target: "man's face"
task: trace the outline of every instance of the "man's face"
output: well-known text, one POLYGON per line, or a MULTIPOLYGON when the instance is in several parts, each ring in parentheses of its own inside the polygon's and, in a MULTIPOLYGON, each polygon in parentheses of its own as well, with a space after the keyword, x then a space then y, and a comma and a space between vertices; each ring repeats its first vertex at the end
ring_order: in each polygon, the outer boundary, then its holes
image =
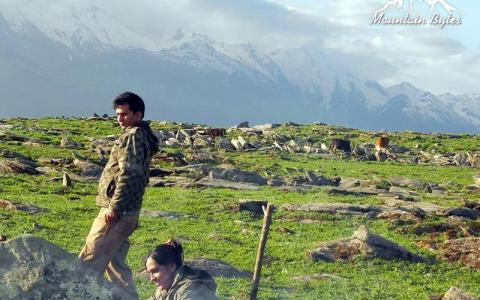
POLYGON ((122 105, 118 105, 116 109, 117 120, 122 129, 124 129, 138 122, 142 119, 142 113, 140 112, 135 112, 131 111, 128 104, 124 104, 122 105))

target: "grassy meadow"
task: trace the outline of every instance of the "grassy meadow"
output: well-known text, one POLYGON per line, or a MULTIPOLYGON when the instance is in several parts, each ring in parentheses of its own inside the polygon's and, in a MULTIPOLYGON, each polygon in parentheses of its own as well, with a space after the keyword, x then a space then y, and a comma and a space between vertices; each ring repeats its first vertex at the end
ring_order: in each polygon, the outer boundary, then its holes
MULTIPOLYGON (((352 262, 325 263, 311 261, 305 253, 323 242, 350 236, 363 223, 374 232, 426 257, 438 258, 438 253, 415 247, 415 242, 423 237, 393 226, 387 221, 340 215, 297 212, 277 209, 274 213, 258 295, 258 299, 425 299, 430 295, 444 294, 451 286, 456 286, 480 297, 480 272, 461 264, 437 260, 434 264, 359 259, 352 262), (306 281, 298 277, 324 273, 321 279, 306 281), (307 218, 312 222, 300 222, 307 218)), ((258 190, 235 190, 219 188, 186 188, 174 187, 147 187, 142 208, 178 213, 179 219, 140 217, 140 226, 131 238, 128 262, 135 274, 142 271, 142 257, 158 244, 169 238, 177 238, 183 243, 186 260, 203 257, 223 260, 241 270, 253 272, 257 247, 263 220, 246 212, 239 212, 232 209, 240 199, 255 199, 266 200, 274 204, 331 203, 382 204, 378 196, 357 196, 329 195, 324 187, 303 190, 285 189, 263 186, 258 190)), ((56 174, 29 175, 21 174, 0 175, 0 199, 34 205, 49 210, 43 213, 36 214, 0 209, 0 233, 11 239, 24 234, 30 234, 44 238, 73 253, 79 252, 98 209, 95 205, 97 183, 83 183, 75 181, 72 189, 63 188, 56 174)), ((474 168, 411 163, 364 161, 349 159, 325 159, 313 154, 281 152, 277 150, 241 152, 212 149, 212 153, 222 160, 218 164, 226 161, 243 170, 256 171, 264 177, 301 175, 310 170, 329 177, 388 180, 391 176, 401 176, 437 184, 448 188, 449 194, 442 197, 420 191, 420 200, 446 206, 460 206, 462 198, 478 201, 478 192, 466 191, 464 187, 473 183, 472 176, 479 171, 474 168)), ((39 119, 18 119, 4 119, 0 124, 0 132, 37 139, 46 143, 29 144, 0 137, 0 151, 11 150, 37 160, 42 157, 55 158, 72 158, 72 150, 59 147, 60 139, 67 137, 84 145, 77 152, 95 161, 99 158, 89 147, 90 140, 120 133, 120 129, 114 120, 90 120, 47 118, 39 119)), ((478 136, 458 135, 423 134, 412 132, 389 133, 391 143, 430 153, 443 153, 480 150, 478 136)), ((349 138, 354 145, 373 141, 374 132, 318 124, 300 126, 284 125, 273 130, 271 134, 281 134, 296 138, 302 137, 325 143, 335 137, 349 138)), ((217 293, 220 299, 248 299, 250 280, 217 278, 217 293)), ((142 300, 154 294, 154 286, 144 279, 136 278, 137 288, 142 300)), ((178 129, 185 125, 179 124, 153 122, 152 127, 156 129, 178 129)), ((230 138, 242 134, 245 139, 255 141, 258 137, 235 131, 227 133, 230 138)), ((188 152, 188 149, 163 147, 162 152, 188 152)), ((162 162, 154 166, 166 169, 175 167, 172 163, 162 162)), ((428 216, 424 223, 441 222, 437 217, 428 216)), ((480 221, 468 221, 476 224, 480 221)))

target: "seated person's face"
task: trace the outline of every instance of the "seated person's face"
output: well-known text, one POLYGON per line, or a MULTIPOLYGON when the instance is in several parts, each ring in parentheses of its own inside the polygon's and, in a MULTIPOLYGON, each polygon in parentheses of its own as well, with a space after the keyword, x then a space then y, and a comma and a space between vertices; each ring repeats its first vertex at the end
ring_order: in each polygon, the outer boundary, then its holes
POLYGON ((166 265, 160 265, 153 259, 149 257, 146 262, 146 268, 149 273, 150 281, 163 290, 168 290, 173 282, 173 276, 175 268, 175 265, 171 264, 170 266, 166 265))

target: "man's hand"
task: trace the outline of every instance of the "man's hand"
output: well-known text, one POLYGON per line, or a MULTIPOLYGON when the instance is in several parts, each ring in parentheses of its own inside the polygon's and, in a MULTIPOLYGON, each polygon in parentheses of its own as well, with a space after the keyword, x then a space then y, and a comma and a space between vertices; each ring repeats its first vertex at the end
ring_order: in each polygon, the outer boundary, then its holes
POLYGON ((105 213, 105 220, 107 224, 112 224, 116 222, 119 219, 120 215, 116 210, 107 209, 105 213))

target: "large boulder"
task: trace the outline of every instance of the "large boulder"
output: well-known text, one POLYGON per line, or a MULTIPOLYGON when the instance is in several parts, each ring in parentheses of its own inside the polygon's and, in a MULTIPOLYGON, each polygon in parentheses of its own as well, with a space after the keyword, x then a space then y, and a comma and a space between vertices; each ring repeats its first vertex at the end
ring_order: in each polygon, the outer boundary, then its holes
POLYGON ((85 266, 72 254, 41 238, 30 236, 23 236, 0 244, 0 299, 131 299, 124 290, 106 281, 94 271, 85 266))
POLYGON ((393 242, 382 237, 369 232, 365 225, 361 225, 357 231, 349 238, 324 243, 316 249, 309 252, 308 254, 313 261, 319 261, 332 262, 342 260, 350 261, 360 257, 367 259, 381 258, 387 260, 405 260, 413 262, 426 262, 426 259, 411 252, 393 242))

